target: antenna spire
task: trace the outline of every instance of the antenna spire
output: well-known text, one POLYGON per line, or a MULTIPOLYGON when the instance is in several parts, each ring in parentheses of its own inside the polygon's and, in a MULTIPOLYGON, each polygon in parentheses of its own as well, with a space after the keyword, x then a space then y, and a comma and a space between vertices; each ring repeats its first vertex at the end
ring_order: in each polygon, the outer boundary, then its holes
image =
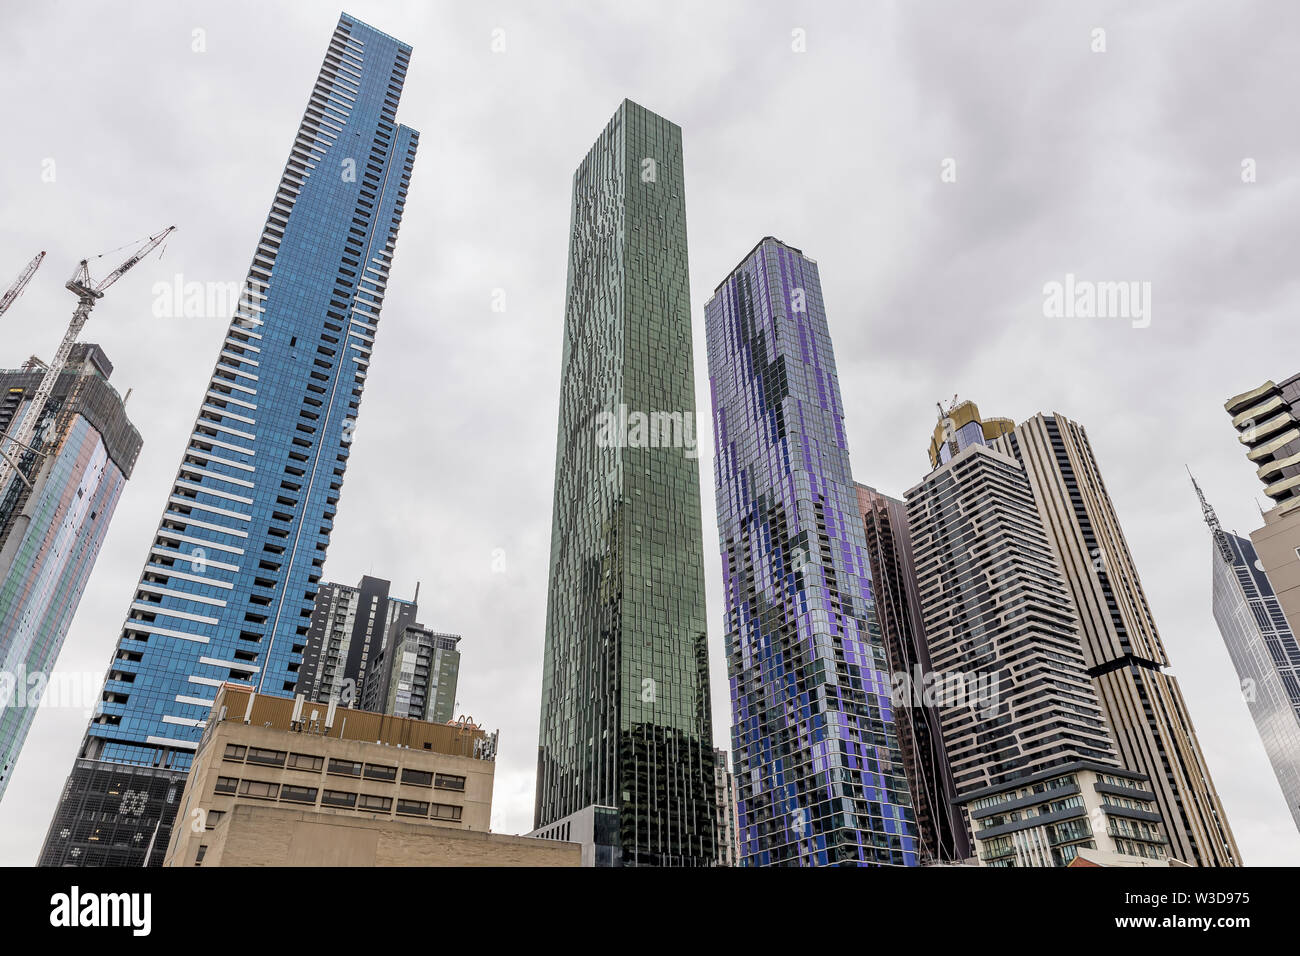
POLYGON ((1234 559, 1234 554, 1226 534, 1223 530, 1213 506, 1209 503, 1189 467, 1185 465, 1201 506, 1204 519, 1212 533, 1217 547, 1225 562, 1232 563, 1234 559))

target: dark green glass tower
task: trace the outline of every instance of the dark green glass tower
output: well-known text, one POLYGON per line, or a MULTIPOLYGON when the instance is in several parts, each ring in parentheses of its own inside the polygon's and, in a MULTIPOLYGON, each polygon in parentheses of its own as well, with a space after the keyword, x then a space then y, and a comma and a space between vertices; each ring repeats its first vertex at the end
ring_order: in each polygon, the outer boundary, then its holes
POLYGON ((692 344, 680 127, 625 99, 574 175, 539 747, 535 827, 542 828, 594 805, 616 808, 622 865, 711 865, 714 856, 713 771, 692 344))

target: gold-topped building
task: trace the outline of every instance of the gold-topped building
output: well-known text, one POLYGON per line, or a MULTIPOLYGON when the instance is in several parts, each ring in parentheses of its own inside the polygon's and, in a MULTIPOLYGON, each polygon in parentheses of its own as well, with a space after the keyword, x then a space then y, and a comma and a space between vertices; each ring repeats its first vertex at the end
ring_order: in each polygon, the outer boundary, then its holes
MULTIPOLYGON (((935 469, 970 445, 984 445, 1020 463, 1078 616, 1084 662, 1117 745, 1123 768, 1149 779, 1169 838, 1168 856, 1198 866, 1236 866, 1242 860, 1206 764, 1177 681, 1166 669, 1171 665, 1085 428, 1062 415, 1039 413, 1016 427, 1009 418, 983 418, 972 402, 961 402, 944 411, 930 443, 930 460, 935 469)), ((1242 405, 1250 395, 1232 401, 1242 405)))
POLYGON ((934 430, 929 449, 929 458, 933 469, 947 461, 958 452, 973 444, 987 444, 1014 429, 1014 421, 1006 418, 982 418, 975 402, 963 401, 951 405, 946 412, 939 406, 939 421, 934 430))

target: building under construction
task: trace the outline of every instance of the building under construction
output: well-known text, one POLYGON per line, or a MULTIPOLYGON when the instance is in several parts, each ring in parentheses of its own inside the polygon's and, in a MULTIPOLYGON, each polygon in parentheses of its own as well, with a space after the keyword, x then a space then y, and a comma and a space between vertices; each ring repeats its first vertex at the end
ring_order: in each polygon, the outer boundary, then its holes
MULTIPOLYGON (((6 788, 42 694, 79 694, 78 680, 55 680, 50 676, 123 489, 132 472, 141 447, 141 437, 127 417, 124 402, 108 380, 113 367, 99 346, 91 344, 74 344, 31 428, 32 438, 25 448, 11 450, 19 472, 0 493, 0 798, 6 788)), ((8 434, 28 415, 48 370, 44 364, 32 358, 20 370, 0 371, 0 434, 8 434)))

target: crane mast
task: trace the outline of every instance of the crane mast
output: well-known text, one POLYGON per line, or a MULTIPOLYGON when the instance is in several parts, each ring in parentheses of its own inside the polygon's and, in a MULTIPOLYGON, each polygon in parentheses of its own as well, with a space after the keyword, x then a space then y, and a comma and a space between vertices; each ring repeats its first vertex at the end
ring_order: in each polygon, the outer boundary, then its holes
POLYGON ((66 332, 52 360, 45 371, 34 395, 21 419, 7 436, 0 435, 0 498, 5 493, 15 473, 30 489, 31 483, 18 466, 18 457, 24 450, 33 450, 31 442, 37 426, 75 343, 92 310, 107 289, 167 238, 176 227, 171 225, 159 233, 148 238, 142 247, 98 283, 94 283, 89 274, 88 261, 83 259, 65 287, 79 299, 66 332))
POLYGON ((23 270, 10 288, 0 298, 0 317, 4 314, 22 293, 29 282, 39 267, 46 253, 42 250, 37 256, 33 258, 23 270))

